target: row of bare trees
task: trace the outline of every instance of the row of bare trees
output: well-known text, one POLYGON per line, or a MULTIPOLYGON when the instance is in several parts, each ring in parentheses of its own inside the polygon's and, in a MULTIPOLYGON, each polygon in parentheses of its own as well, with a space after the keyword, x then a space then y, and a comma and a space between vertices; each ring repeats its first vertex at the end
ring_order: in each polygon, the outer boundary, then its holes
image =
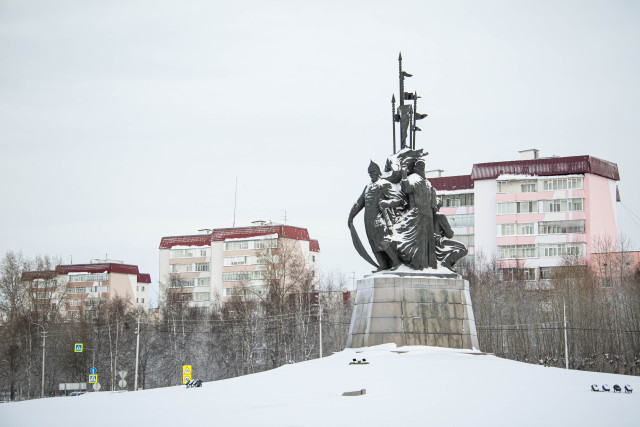
POLYGON ((600 242, 599 252, 593 256, 589 267, 585 267, 582 260, 567 258, 562 266, 556 267, 550 278, 536 281, 510 278, 506 281, 496 261, 478 257, 474 267, 465 269, 463 275, 470 281, 472 298, 480 348, 484 351, 506 358, 551 366, 565 367, 567 354, 570 369, 574 369, 634 375, 640 375, 640 273, 637 262, 632 260, 631 253, 608 242, 600 242))
POLYGON ((24 272, 54 270, 57 261, 48 258, 29 260, 13 252, 6 253, 0 262, 0 400, 20 400, 61 394, 59 385, 63 383, 87 383, 89 368, 96 367, 102 390, 118 390, 122 371, 127 371, 125 389, 131 390, 134 382, 137 322, 140 317, 139 388, 150 388, 182 384, 182 365, 192 365, 195 377, 208 381, 227 378, 262 371, 290 363, 317 358, 320 354, 320 326, 322 322, 322 347, 324 355, 343 349, 349 325, 352 302, 346 289, 347 280, 341 275, 317 276, 298 255, 283 246, 263 253, 264 279, 260 288, 243 283, 234 296, 226 299, 216 296, 208 309, 199 308, 180 297, 181 292, 169 292, 161 303, 160 314, 139 313, 123 299, 115 298, 82 307, 77 316, 63 318, 58 310, 63 302, 44 298, 39 294, 42 289, 25 278, 24 272), (44 390, 41 385, 42 349, 43 342, 45 359, 44 390), (83 343, 84 350, 81 354, 74 351, 75 343, 83 343))
MULTIPOLYGON (((318 276, 300 256, 300 251, 281 246, 265 250, 260 256, 263 276, 259 287, 248 281, 236 288, 235 296, 223 298, 217 295, 205 310, 184 299, 180 279, 174 276, 160 308, 160 315, 135 312, 131 305, 117 298, 83 307, 78 317, 61 317, 58 311, 60 300, 42 298, 43 289, 24 279, 23 272, 52 270, 58 261, 46 257, 29 260, 11 251, 0 259, 0 401, 57 395, 60 383, 86 382, 90 367, 96 367, 103 390, 119 390, 120 371, 128 371, 126 389, 132 389, 138 326, 140 330, 139 389, 181 384, 183 365, 192 365, 195 377, 208 381, 233 377, 271 369, 287 363, 304 361, 344 349, 354 298, 347 290, 349 281, 341 274, 318 276), (46 363, 44 393, 41 384, 42 348, 46 336, 45 355, 46 363), (74 353, 74 343, 84 343, 84 353, 74 353)), ((570 258, 547 279, 535 281, 505 278, 496 261, 478 257, 475 264, 460 271, 470 282, 480 348, 484 351, 515 360, 561 367, 565 366, 565 335, 570 368, 595 371, 640 375, 640 271, 628 252, 608 246, 593 258, 589 269, 570 258)))

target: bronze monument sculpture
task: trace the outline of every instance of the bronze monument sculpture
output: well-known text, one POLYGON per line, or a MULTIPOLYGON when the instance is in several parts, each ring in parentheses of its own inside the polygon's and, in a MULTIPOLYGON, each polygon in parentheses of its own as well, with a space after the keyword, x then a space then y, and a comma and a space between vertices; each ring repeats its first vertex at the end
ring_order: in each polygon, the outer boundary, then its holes
POLYGON ((469 283, 453 271, 455 263, 467 254, 467 249, 462 243, 452 240, 453 231, 446 216, 438 211, 442 205, 425 173, 427 152, 416 148, 416 121, 427 116, 416 112, 418 95, 404 91, 404 79, 412 76, 402 70, 402 57, 399 56, 400 104, 396 110, 396 97, 392 96, 393 154, 387 158, 383 169, 371 160, 367 171, 372 181, 367 184, 349 213, 348 224, 356 250, 368 262, 377 268, 373 273, 357 280, 355 300, 346 348, 358 348, 394 342, 397 346, 412 345, 423 345, 455 348, 478 349, 478 341, 471 301, 469 283), (354 219, 362 209, 367 239, 375 259, 371 258, 360 240, 354 226, 354 219), (400 149, 396 151, 396 122, 400 129, 400 149))
MULTIPOLYGON (((351 209, 348 219, 348 223, 356 250, 366 260, 377 268, 374 272, 389 270, 394 271, 404 264, 414 270, 437 269, 439 264, 452 271, 455 262, 467 254, 467 249, 462 243, 452 240, 453 232, 445 215, 439 212, 438 200, 434 189, 426 177, 424 157, 428 154, 421 149, 415 150, 415 132, 420 130, 416 125, 416 121, 424 118, 427 114, 420 114, 416 112, 418 95, 404 91, 404 78, 413 76, 402 70, 402 56, 399 55, 400 105, 393 113, 393 154, 387 159, 384 174, 378 165, 371 161, 368 170, 371 180, 351 209), (364 219, 366 233, 372 251, 376 260, 372 260, 364 248, 353 226, 353 219, 363 209, 365 210, 364 219), (400 123, 400 150, 396 153, 395 123, 400 123), (404 103, 405 100, 413 100, 413 105, 404 103)), ((395 96, 392 96, 392 108, 395 109, 395 96)))

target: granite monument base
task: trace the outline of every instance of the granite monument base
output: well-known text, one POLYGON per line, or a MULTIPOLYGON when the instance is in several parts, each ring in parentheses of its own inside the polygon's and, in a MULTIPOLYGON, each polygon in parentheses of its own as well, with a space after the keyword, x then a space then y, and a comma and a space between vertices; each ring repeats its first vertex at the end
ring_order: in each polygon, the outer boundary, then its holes
POLYGON ((455 274, 430 274, 425 272, 400 273, 396 272, 383 272, 370 275, 357 281, 356 299, 347 340, 346 348, 359 348, 394 342, 397 346, 412 345, 422 345, 466 349, 479 349, 468 283, 455 274))

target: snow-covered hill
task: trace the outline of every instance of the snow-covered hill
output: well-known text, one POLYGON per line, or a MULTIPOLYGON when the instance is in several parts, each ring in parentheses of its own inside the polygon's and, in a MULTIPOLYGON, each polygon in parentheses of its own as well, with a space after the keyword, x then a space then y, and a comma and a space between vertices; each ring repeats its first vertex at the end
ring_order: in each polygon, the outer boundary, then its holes
POLYGON ((478 352, 428 347, 382 345, 357 351, 349 349, 325 358, 286 366, 270 371, 222 381, 204 383, 201 389, 187 389, 183 386, 124 393, 101 392, 75 397, 48 398, 0 405, 0 426, 9 427, 85 425, 91 427, 136 426, 168 427, 173 426, 424 426, 640 426, 640 379, 636 377, 585 372, 543 367, 505 360, 478 352), (589 388, 593 384, 631 384, 635 393, 594 393, 589 388), (367 394, 359 396, 342 396, 343 392, 365 389, 367 394), (353 358, 366 359, 369 364, 349 365, 353 358))

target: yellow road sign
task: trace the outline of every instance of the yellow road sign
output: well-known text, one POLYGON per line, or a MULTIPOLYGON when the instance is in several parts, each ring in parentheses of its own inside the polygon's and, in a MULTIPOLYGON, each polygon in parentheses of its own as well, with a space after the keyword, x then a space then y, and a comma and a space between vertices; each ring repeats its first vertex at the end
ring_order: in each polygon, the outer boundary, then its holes
POLYGON ((75 343, 74 346, 74 352, 83 352, 83 344, 81 343, 75 343))
POLYGON ((96 374, 93 374, 89 375, 89 383, 94 383, 94 384, 98 382, 98 375, 96 374))
POLYGON ((192 372, 192 366, 190 365, 183 365, 183 374, 191 374, 192 372))
POLYGON ((183 374, 183 384, 186 384, 191 381, 191 375, 189 374, 183 374))

